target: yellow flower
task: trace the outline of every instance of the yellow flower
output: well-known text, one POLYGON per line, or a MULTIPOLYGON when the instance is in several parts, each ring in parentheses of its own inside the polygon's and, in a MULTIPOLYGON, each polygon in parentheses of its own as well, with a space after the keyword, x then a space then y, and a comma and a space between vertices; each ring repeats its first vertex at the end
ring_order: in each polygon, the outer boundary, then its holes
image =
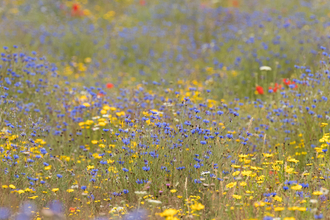
POLYGON ((59 191, 59 188, 53 188, 52 191, 55 192, 59 191))
POLYGON ((78 63, 78 70, 81 72, 85 72, 87 70, 86 66, 82 63, 78 63))
POLYGON ((88 103, 83 103, 83 106, 88 107, 92 106, 88 103))
POLYGON ((294 172, 294 168, 290 168, 288 165, 285 170, 285 172, 290 173, 288 174, 292 174, 294 172))
POLYGON ((33 197, 28 197, 28 198, 33 200, 37 198, 39 196, 31 196, 33 197))
POLYGON ((232 182, 228 184, 227 183, 226 188, 232 188, 238 184, 236 182, 232 182))
POLYGON ((293 217, 286 217, 282 220, 295 220, 295 218, 293 217))
POLYGON ((11 184, 8 186, 12 189, 16 189, 16 187, 12 184, 11 184))
POLYGON ((316 191, 311 194, 316 195, 318 196, 324 194, 320 191, 316 191))
POLYGON ((73 193, 74 189, 67 189, 67 192, 71 193, 72 191, 73 193))
POLYGON ((321 123, 321 125, 319 126, 324 127, 328 125, 328 123, 327 123, 321 123))
POLYGON ((288 210, 293 211, 297 210, 299 207, 295 206, 291 207, 288 207, 288 210))
POLYGON ((277 207, 273 209, 275 210, 273 211, 282 211, 286 208, 282 207, 277 207))
POLYGON ((174 193, 178 191, 175 189, 170 190, 171 193, 174 193))
POLYGON ((4 189, 8 188, 8 186, 6 185, 2 185, 3 190, 4 189))
POLYGON ((17 193, 21 194, 26 192, 23 190, 19 190, 18 189, 17 193))
POLYGON ((99 142, 96 140, 92 140, 91 143, 93 144, 97 144, 99 142))
MULTIPOLYGON (((87 16, 91 15, 91 14, 90 10, 86 9, 84 9, 83 12, 83 14, 87 16)), ((91 62, 87 60, 86 62, 86 59, 92 59, 88 57, 89 58, 85 58, 85 62, 87 63, 91 62)))
POLYGON ((237 195, 233 195, 233 198, 240 200, 242 197, 243 196, 237 195))
POLYGON ((92 165, 88 165, 87 167, 87 171, 88 170, 94 169, 94 166, 92 165))
POLYGON ((235 176, 239 175, 240 171, 237 171, 232 174, 234 176, 235 176))
POLYGON ((241 181, 240 186, 244 186, 243 187, 247 185, 247 183, 246 182, 242 182, 241 181))
POLYGON ((288 157, 287 161, 289 162, 298 163, 300 161, 293 158, 289 157, 288 157))
POLYGON ((93 60, 89 57, 88 57, 83 60, 87 63, 89 63, 93 60))
POLYGON ((302 189, 302 186, 300 185, 294 185, 296 186, 292 186, 291 189, 296 190, 298 191, 302 189))
POLYGON ((165 211, 159 214, 161 217, 173 217, 178 211, 175 209, 166 209, 165 211))
POLYGON ((50 164, 49 166, 47 166, 43 169, 47 170, 50 170, 52 166, 50 164))
POLYGON ((123 116, 125 116, 125 112, 121 111, 122 112, 116 112, 116 114, 118 117, 123 116))
POLYGON ((240 173, 244 176, 250 176, 252 173, 252 171, 243 171, 240 173))
POLYGON ((254 205, 256 207, 261 207, 265 206, 265 203, 262 201, 258 201, 260 202, 255 202, 254 205))
POLYGON ((282 202, 282 198, 278 196, 275 196, 274 199, 275 200, 279 202, 282 202))
POLYGON ((29 188, 27 188, 23 191, 28 192, 32 192, 33 190, 29 188))
POLYGON ((106 125, 106 123, 104 122, 99 122, 99 126, 101 126, 102 127, 106 125))
POLYGON ((200 210, 204 209, 205 206, 200 203, 196 203, 193 205, 191 205, 191 209, 194 210, 200 211, 200 210))

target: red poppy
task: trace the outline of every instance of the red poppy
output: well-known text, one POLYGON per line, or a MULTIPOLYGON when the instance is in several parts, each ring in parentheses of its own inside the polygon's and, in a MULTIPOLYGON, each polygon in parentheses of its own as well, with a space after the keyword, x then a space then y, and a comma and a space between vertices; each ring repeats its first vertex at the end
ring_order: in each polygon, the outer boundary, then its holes
POLYGON ((73 3, 72 9, 73 11, 78 12, 78 11, 80 7, 79 5, 75 3, 74 5, 73 3))
POLYGON ((289 86, 291 83, 291 81, 287 79, 283 79, 283 82, 284 84, 289 86))
POLYGON ((69 208, 70 212, 75 212, 76 208, 71 207, 69 208))
POLYGON ((239 7, 239 3, 238 0, 233 0, 232 3, 234 7, 239 7))
POLYGON ((201 9, 205 9, 207 5, 205 3, 201 3, 200 6, 201 9))
POLYGON ((99 98, 104 97, 102 96, 106 96, 102 93, 98 93, 97 96, 99 98))
POLYGON ((263 87, 260 86, 256 86, 256 92, 257 90, 258 94, 263 95, 264 93, 263 87))
POLYGON ((80 10, 80 5, 76 3, 72 5, 71 12, 71 16, 79 16, 83 15, 83 13, 81 9, 80 10))
POLYGON ((294 86, 294 89, 298 87, 297 84, 294 83, 296 82, 293 81, 292 83, 291 81, 287 79, 283 79, 284 84, 288 86, 292 85, 293 84, 295 84, 295 88, 294 86))
POLYGON ((277 89, 281 89, 282 87, 282 85, 277 83, 275 83, 275 88, 277 89))
POLYGON ((114 87, 115 86, 111 83, 107 83, 106 86, 106 87, 110 89, 114 87))
POLYGON ((144 0, 140 0, 139 3, 142 7, 143 6, 146 4, 146 1, 144 0))
POLYGON ((269 86, 269 90, 272 90, 274 92, 278 91, 277 90, 282 88, 282 85, 281 85, 277 83, 276 82, 274 88, 270 87, 269 86))

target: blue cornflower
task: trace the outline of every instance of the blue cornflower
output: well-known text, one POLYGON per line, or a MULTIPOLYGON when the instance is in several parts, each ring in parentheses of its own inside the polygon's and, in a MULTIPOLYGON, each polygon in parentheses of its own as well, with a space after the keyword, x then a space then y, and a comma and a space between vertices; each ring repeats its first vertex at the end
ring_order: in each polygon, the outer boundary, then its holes
POLYGON ((197 179, 194 179, 194 183, 201 183, 201 180, 197 179))
POLYGON ((323 218, 323 214, 322 213, 318 215, 314 215, 314 218, 317 219, 322 219, 323 218))
POLYGON ((149 171, 150 169, 150 167, 147 167, 145 166, 141 168, 145 171, 149 171))
POLYGON ((10 216, 10 210, 9 209, 4 207, 0 207, 0 219, 8 219, 10 216))
POLYGON ((139 184, 143 184, 144 183, 143 180, 141 180, 137 179, 136 183, 139 184))

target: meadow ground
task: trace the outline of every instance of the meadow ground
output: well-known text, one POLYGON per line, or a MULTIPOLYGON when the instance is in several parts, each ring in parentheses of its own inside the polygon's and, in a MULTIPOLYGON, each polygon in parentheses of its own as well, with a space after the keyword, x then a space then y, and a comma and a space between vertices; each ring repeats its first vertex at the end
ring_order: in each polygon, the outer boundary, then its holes
POLYGON ((261 219, 268 220, 329 219, 330 159, 328 151, 330 143, 329 109, 330 81, 329 65, 330 15, 328 1, 207 0, 154 0, 90 1, 2 0, 0 4, 0 97, 0 219, 167 219, 261 219))

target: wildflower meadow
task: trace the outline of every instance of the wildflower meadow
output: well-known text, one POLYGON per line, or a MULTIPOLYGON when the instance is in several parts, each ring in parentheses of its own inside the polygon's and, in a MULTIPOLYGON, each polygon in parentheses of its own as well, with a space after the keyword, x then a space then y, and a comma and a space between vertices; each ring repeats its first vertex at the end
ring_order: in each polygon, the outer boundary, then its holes
POLYGON ((0 6, 0 219, 28 220, 51 219, 91 219, 96 220, 115 219, 132 220, 163 219, 170 220, 187 219, 206 220, 210 219, 275 220, 330 219, 330 156, 328 151, 330 146, 330 2, 323 0, 262 0, 112 0, 1 0, 0 6))

